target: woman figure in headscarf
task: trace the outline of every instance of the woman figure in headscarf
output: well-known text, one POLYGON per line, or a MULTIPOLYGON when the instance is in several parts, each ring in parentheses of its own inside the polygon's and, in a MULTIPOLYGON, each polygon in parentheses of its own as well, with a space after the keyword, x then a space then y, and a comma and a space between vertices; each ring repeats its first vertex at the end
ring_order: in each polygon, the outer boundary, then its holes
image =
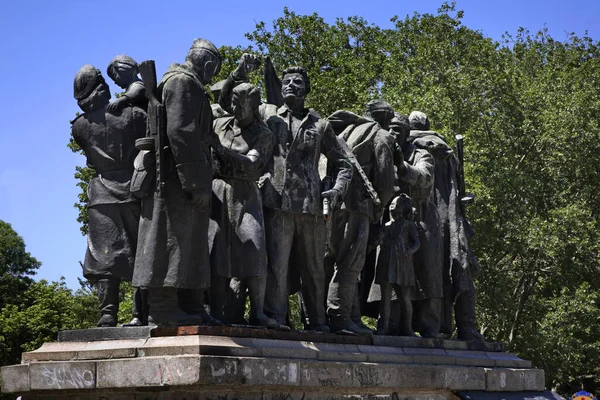
POLYGON ((249 324, 276 328, 276 321, 267 317, 263 311, 267 273, 267 261, 262 200, 257 182, 266 164, 272 155, 274 136, 267 126, 261 120, 258 109, 261 103, 260 90, 252 84, 242 83, 234 88, 232 93, 230 115, 217 118, 214 122, 214 129, 220 143, 213 152, 214 166, 213 192, 209 233, 209 241, 212 271, 211 298, 211 311, 214 317, 221 319, 231 278, 235 277, 245 284, 249 294, 251 306, 249 324))

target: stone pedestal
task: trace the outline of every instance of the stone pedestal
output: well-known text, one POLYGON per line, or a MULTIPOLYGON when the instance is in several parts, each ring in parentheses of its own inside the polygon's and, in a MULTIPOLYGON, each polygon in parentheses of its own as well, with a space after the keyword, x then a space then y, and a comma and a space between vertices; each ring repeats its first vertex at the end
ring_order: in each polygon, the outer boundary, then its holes
POLYGON ((39 399, 123 400, 127 399, 214 400, 378 399, 476 399, 485 394, 487 399, 529 398, 550 399, 551 394, 536 393, 544 390, 544 372, 532 368, 530 362, 504 352, 500 344, 397 337, 356 337, 317 333, 290 332, 234 327, 187 327, 176 329, 151 330, 139 327, 127 334, 128 327, 117 330, 96 329, 60 333, 58 342, 44 344, 40 349, 23 354, 21 365, 2 367, 2 392, 20 394, 24 400, 39 399))

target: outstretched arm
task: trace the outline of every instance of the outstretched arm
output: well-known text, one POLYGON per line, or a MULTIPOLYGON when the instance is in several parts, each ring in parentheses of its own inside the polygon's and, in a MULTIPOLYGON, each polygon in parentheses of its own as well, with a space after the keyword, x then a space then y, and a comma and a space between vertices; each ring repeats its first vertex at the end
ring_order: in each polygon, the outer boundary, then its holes
POLYGON ((223 109, 230 114, 232 113, 231 104, 233 89, 240 84, 248 81, 248 74, 257 69, 260 62, 259 56, 247 53, 244 53, 239 61, 238 67, 230 75, 226 80, 221 90, 218 102, 223 109))

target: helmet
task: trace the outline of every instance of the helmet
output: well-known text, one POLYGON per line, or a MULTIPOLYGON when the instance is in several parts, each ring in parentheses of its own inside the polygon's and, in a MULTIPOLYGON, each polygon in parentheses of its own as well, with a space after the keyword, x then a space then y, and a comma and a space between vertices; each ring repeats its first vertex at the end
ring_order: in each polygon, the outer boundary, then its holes
POLYGON ((75 77, 74 82, 74 97, 78 102, 88 97, 99 84, 104 83, 104 79, 101 74, 100 70, 88 64, 80 68, 75 77))

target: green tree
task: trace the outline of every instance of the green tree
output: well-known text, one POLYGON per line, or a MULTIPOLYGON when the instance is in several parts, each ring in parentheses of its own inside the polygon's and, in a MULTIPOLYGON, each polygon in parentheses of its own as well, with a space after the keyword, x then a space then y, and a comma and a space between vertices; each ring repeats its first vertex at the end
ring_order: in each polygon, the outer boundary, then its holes
POLYGON ((0 309, 9 304, 19 303, 21 294, 25 292, 33 282, 32 277, 41 265, 30 253, 26 251, 26 247, 23 238, 17 234, 9 223, 0 220, 0 309))
MULTIPOLYGON (((10 224, 0 220, 0 365, 19 364, 22 352, 34 350, 47 341, 55 341, 58 330, 69 329, 88 328, 95 325, 98 307, 96 297, 84 287, 74 293, 66 287, 64 279, 59 282, 49 283, 44 280, 34 282, 32 277, 41 264, 26 249, 24 241, 12 228, 10 224)), ((15 396, 0 396, 4 399, 13 398, 15 396)))
POLYGON ((274 21, 271 31, 264 22, 257 23, 255 32, 246 34, 247 38, 256 44, 260 52, 270 55, 275 69, 281 72, 287 67, 296 65, 303 66, 309 74, 311 90, 307 98, 307 105, 314 108, 325 116, 338 109, 348 109, 354 111, 362 111, 369 100, 379 95, 378 91, 382 67, 387 55, 380 51, 379 43, 382 39, 382 30, 359 17, 336 20, 335 24, 329 25, 316 13, 304 16, 291 11, 286 7, 283 11, 283 16, 274 21))
MULTIPOLYGON (((22 352, 32 351, 40 347, 43 343, 55 341, 60 330, 77 329, 82 329, 94 327, 97 320, 97 300, 92 294, 84 290, 79 290, 74 293, 66 285, 65 280, 50 283, 44 280, 33 283, 26 292, 21 295, 19 303, 6 305, 0 311, 0 365, 12 365, 20 363, 22 352)), ((5 398, 14 398, 14 396, 6 396, 5 398)))

